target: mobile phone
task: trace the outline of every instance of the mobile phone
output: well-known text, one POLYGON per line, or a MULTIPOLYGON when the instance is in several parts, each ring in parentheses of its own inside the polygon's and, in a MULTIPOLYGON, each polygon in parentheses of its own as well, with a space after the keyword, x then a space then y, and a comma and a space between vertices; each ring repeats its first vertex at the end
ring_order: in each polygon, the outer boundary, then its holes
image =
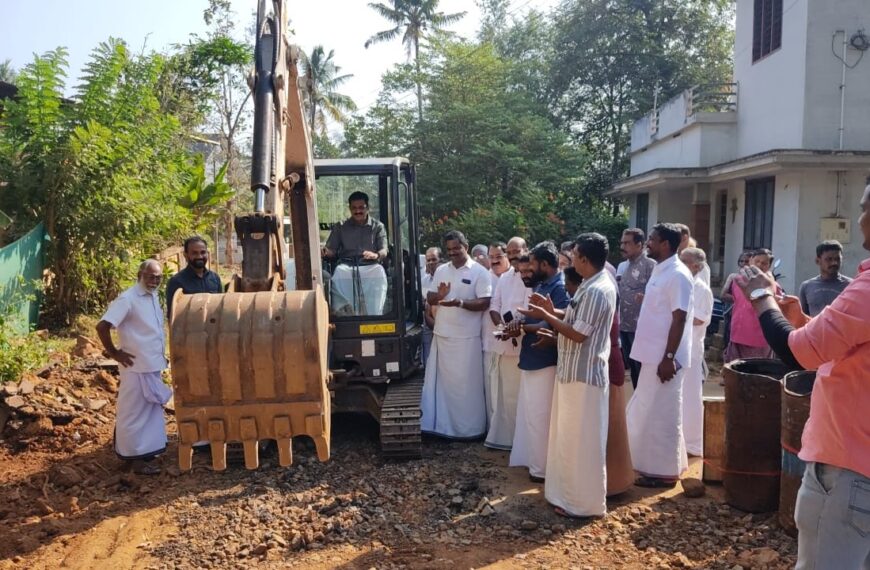
POLYGON ((504 322, 507 323, 512 322, 514 318, 512 312, 508 311, 503 314, 503 316, 504 322))

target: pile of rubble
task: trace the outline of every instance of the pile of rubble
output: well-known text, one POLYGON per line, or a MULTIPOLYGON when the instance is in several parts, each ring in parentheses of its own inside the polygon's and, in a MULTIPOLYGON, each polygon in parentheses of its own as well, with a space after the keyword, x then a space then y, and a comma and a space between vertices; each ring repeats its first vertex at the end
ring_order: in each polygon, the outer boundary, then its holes
POLYGON ((30 450, 70 451, 94 440, 97 427, 111 425, 115 396, 118 390, 117 363, 103 358, 93 342, 81 337, 71 356, 82 358, 68 368, 56 362, 32 374, 25 374, 19 382, 0 385, 0 440, 15 452, 30 450), (58 436, 53 438, 44 438, 48 435, 58 436))

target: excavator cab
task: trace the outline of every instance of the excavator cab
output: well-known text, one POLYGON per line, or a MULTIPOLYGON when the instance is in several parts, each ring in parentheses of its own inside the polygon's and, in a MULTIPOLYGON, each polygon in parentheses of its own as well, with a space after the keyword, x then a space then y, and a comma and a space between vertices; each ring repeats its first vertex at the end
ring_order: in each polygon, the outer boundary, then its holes
POLYGON ((318 216, 321 244, 326 244, 331 233, 349 217, 348 199, 353 192, 363 192, 369 197, 369 215, 383 224, 386 230, 388 254, 383 261, 365 264, 353 259, 323 259, 322 277, 329 306, 331 329, 329 356, 333 412, 364 412, 380 423, 382 448, 385 456, 414 457, 420 455, 420 397, 422 389, 421 341, 423 314, 415 180, 414 166, 405 158, 314 160, 318 200, 318 216))

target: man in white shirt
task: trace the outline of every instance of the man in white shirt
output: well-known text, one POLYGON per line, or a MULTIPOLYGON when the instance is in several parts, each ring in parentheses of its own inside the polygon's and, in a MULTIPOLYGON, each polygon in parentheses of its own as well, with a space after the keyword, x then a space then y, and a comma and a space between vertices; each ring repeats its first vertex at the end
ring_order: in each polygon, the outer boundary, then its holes
MULTIPOLYGON (((514 338, 501 340, 490 334, 492 344, 496 359, 487 378, 492 407, 492 414, 489 429, 484 445, 493 449, 511 450, 514 435, 520 382, 519 356, 520 352, 519 342, 514 338)), ((520 258, 528 252, 525 240, 514 236, 507 245, 507 257, 510 261, 510 269, 501 276, 495 288, 488 315, 484 315, 484 322, 490 325, 488 329, 494 331, 499 327, 503 327, 507 318, 512 319, 519 318, 518 308, 525 307, 531 291, 524 283, 518 268, 520 258)))
POLYGON ((442 253, 440 247, 430 247, 426 252, 424 258, 425 262, 424 271, 421 278, 421 287, 424 304, 424 322, 422 338, 422 360, 425 365, 431 347, 434 325, 434 314, 426 301, 427 294, 431 290, 435 290, 434 277, 435 271, 442 262, 442 253))
POLYGON ((481 336, 481 316, 489 307, 492 290, 491 278, 488 271, 469 257, 467 239, 460 231, 451 231, 444 236, 444 244, 450 262, 437 268, 433 281, 438 284, 436 290, 428 292, 427 299, 431 306, 438 305, 432 345, 426 368, 422 399, 422 431, 450 438, 473 439, 483 436, 486 430, 486 419, 481 336))
MULTIPOLYGON (((677 252, 678 254, 689 247, 697 247, 697 242, 691 235, 690 228, 684 224, 679 223, 673 224, 680 229, 681 235, 681 240, 677 252)), ((710 287, 711 279, 711 271, 709 266, 705 260, 699 273, 700 278, 704 281, 707 286, 710 287)))
POLYGON ((108 356, 120 364, 120 388, 118 393, 114 447, 119 457, 132 462, 134 471, 141 474, 154 475, 160 472, 160 468, 150 462, 167 447, 163 407, 171 398, 171 389, 161 381, 161 373, 166 367, 163 311, 160 305, 157 294, 163 275, 162 267, 156 260, 147 260, 140 265, 137 283, 114 300, 95 328, 108 356), (117 329, 121 347, 116 348, 111 336, 111 328, 117 329))
POLYGON ((703 456, 703 383, 705 375, 704 366, 704 342, 707 327, 711 321, 714 300, 712 291, 703 280, 701 272, 706 260, 706 254, 700 249, 691 247, 684 249, 679 258, 689 269, 694 277, 693 288, 693 305, 694 311, 692 327, 692 349, 689 364, 685 372, 683 391, 683 401, 682 412, 684 439, 688 454, 695 456, 703 456))
POLYGON ((626 412, 630 451, 635 470, 642 475, 635 484, 650 487, 673 487, 688 465, 683 432, 681 402, 685 368, 690 364, 691 346, 691 325, 693 317, 693 279, 689 270, 676 255, 680 240, 680 229, 673 224, 664 223, 654 226, 647 242, 648 256, 657 262, 646 288, 638 322, 631 358, 642 364, 637 388, 628 404, 626 412))
MULTIPOLYGON (((494 334, 496 327, 491 318, 485 312, 481 319, 482 327, 481 333, 483 352, 485 397, 487 417, 487 424, 489 428, 494 410, 493 395, 493 374, 497 374, 498 366, 498 360, 501 349, 500 342, 495 338, 494 334)), ((489 272, 491 279, 494 297, 497 285, 501 277, 512 267, 507 253, 507 245, 499 240, 490 244, 488 251, 489 272)))

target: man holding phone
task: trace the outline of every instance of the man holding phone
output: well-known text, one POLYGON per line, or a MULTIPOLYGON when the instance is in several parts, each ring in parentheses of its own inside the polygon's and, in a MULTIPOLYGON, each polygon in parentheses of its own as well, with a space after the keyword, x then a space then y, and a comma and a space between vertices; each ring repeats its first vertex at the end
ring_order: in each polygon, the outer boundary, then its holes
POLYGON ((515 431, 516 411, 520 385, 519 357, 520 353, 519 344, 515 338, 508 339, 497 329, 502 329, 515 318, 517 309, 526 305, 531 289, 525 285, 520 273, 521 259, 527 252, 526 240, 516 237, 510 240, 507 249, 511 267, 499 278, 492 297, 489 313, 484 319, 490 319, 496 336, 492 340, 492 350, 497 356, 487 378, 492 410, 489 428, 484 445, 492 449, 511 450, 515 431))
MULTIPOLYGON (((528 466, 530 479, 534 482, 543 483, 546 473, 547 455, 552 397, 555 383, 558 352, 552 338, 543 338, 536 334, 542 328, 546 328, 546 323, 529 317, 519 320, 520 314, 515 313, 515 318, 507 329, 513 334, 523 333, 519 362, 521 376, 515 435, 509 466, 528 466)), ((563 273, 559 268, 559 252, 553 242, 542 242, 534 247, 529 254, 529 267, 526 279, 528 285, 534 285, 534 292, 550 299, 556 309, 563 309, 568 306, 569 298, 565 289, 563 273)))
POLYGON ((630 451, 635 470, 641 474, 635 484, 645 487, 674 487, 681 474, 689 467, 683 432, 681 404, 685 366, 689 365, 692 346, 693 298, 693 279, 690 271, 677 255, 681 237, 680 229, 673 224, 661 223, 653 227, 647 242, 648 256, 657 262, 646 288, 637 326, 635 341, 630 356, 642 364, 637 388, 628 404, 626 412, 630 451))

